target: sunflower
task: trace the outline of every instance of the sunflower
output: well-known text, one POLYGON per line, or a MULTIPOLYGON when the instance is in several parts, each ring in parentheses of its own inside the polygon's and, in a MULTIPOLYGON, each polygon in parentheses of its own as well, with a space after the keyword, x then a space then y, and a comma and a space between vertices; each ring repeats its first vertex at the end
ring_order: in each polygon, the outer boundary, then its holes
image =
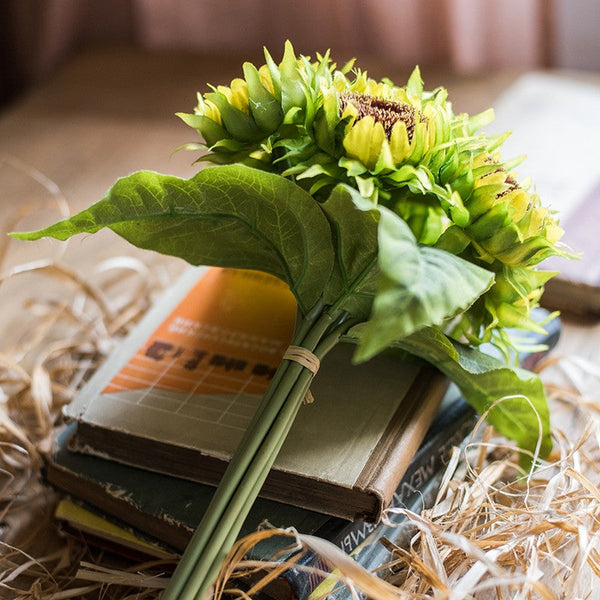
POLYGON ((499 150, 507 135, 489 137, 479 131, 493 119, 492 109, 473 116, 454 113, 445 88, 425 91, 418 67, 403 87, 386 80, 377 82, 350 62, 339 70, 327 53, 313 59, 296 55, 289 41, 278 65, 265 49, 265 65, 243 64, 243 77, 199 95, 194 114, 180 114, 181 118, 200 133, 205 143, 187 146, 205 151, 200 160, 221 164, 239 162, 291 178, 318 199, 325 199, 333 187, 341 182, 356 188, 364 198, 390 208, 409 225, 418 242, 454 253, 495 273, 495 284, 476 303, 446 328, 451 336, 477 344, 489 340, 508 352, 504 327, 539 328, 529 317, 530 310, 538 304, 545 283, 554 273, 535 270, 537 265, 550 255, 566 254, 558 245, 562 232, 554 215, 540 203, 539 197, 518 180, 513 170, 519 161, 504 162, 499 150))

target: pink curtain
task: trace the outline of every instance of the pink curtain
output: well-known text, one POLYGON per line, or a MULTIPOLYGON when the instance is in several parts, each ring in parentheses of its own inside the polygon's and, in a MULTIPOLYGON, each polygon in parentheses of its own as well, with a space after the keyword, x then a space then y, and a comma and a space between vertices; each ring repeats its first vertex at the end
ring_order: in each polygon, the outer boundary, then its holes
POLYGON ((259 60, 264 45, 278 58, 286 38, 292 40, 297 51, 308 54, 330 48, 339 61, 354 56, 379 60, 387 66, 438 65, 460 72, 474 73, 497 68, 529 68, 542 65, 546 57, 544 50, 550 37, 547 14, 550 0, 208 0, 3 0, 4 15, 0 22, 0 58, 3 64, 0 81, 11 79, 25 83, 40 80, 80 45, 91 42, 128 42, 150 49, 176 48, 209 53, 231 53, 259 60))
POLYGON ((0 0, 0 102, 7 100, 26 87, 47 77, 82 44, 92 42, 105 43, 134 41, 133 16, 133 0, 0 0))
POLYGON ((544 3, 536 0, 504 0, 500 2, 485 0, 448 0, 450 41, 451 63, 458 72, 475 72, 491 68, 502 68, 509 67, 532 68, 541 65, 544 59, 544 49, 547 42, 543 37, 549 35, 549 31, 543 31, 543 26, 547 21, 543 10, 548 10, 544 3))
POLYGON ((286 2, 282 0, 169 0, 134 0, 140 41, 147 47, 178 47, 209 51, 254 53, 264 45, 276 51, 288 37, 299 51, 309 53, 330 48, 338 55, 348 56, 352 55, 382 57, 388 62, 404 65, 444 65, 461 72, 475 72, 492 68, 529 68, 540 64, 543 58, 543 0, 390 0, 305 0, 301 2, 286 2))
POLYGON ((42 79, 46 73, 51 72, 69 51, 82 16, 83 5, 79 5, 76 0, 65 0, 61 2, 37 2, 33 0, 8 0, 2 8, 4 13, 0 22, 0 36, 3 40, 2 49, 2 70, 0 78, 2 96, 8 96, 8 90, 4 90, 4 86, 10 84, 17 88, 22 87, 29 82, 42 79))

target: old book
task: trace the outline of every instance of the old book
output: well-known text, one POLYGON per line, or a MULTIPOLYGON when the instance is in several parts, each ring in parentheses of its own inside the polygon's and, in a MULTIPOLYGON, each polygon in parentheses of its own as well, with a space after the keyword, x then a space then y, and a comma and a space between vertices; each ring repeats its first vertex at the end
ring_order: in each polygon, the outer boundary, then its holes
MULTIPOLYGON (((135 560, 142 560, 145 555, 164 559, 184 550, 207 506, 215 489, 210 486, 133 467, 94 456, 68 451, 68 440, 73 431, 72 425, 58 436, 56 450, 47 462, 45 471, 47 480, 76 501, 62 502, 56 516, 65 531, 87 543, 135 560)), ((390 503, 390 507, 402 507, 418 512, 427 500, 431 501, 453 446, 460 444, 471 431, 476 418, 473 411, 454 390, 449 390, 424 441, 411 462, 390 503)), ((312 534, 327 539, 349 554, 378 540, 382 535, 390 532, 390 522, 397 526, 406 520, 401 515, 391 514, 385 524, 346 520, 259 498, 255 503, 243 527, 242 534, 249 533, 265 522, 281 527, 293 527, 301 533, 312 534)), ((264 591, 265 596, 277 600, 304 599, 320 584, 328 568, 318 555, 306 552, 294 567, 286 571, 264 591)), ((274 537, 254 548, 251 558, 259 560, 283 559, 290 554, 281 554, 291 540, 274 537)))
POLYGON ((547 269, 560 271, 560 275, 549 281, 542 299, 545 306, 574 314, 600 316, 600 239, 592 224, 600 222, 600 173, 597 184, 564 220, 563 225, 565 230, 564 243, 581 255, 581 259, 567 262, 554 258, 548 260, 544 265, 547 269))
POLYGON ((54 512, 54 517, 62 532, 72 536, 88 545, 100 548, 128 559, 141 562, 156 559, 177 563, 178 555, 166 549, 160 544, 135 530, 125 527, 106 518, 102 515, 68 498, 63 498, 58 503, 54 512))
MULTIPOLYGON (((74 431, 74 426, 70 425, 57 438, 56 449, 45 465, 45 477, 52 485, 121 522, 157 539, 175 551, 183 552, 209 504, 215 488, 208 485, 139 468, 98 457, 68 450, 68 442, 74 431)), ((330 516, 260 498, 256 501, 242 530, 242 535, 255 531, 264 520, 275 526, 284 527, 293 526, 302 531, 314 532, 329 521, 330 516)))
MULTIPOLYGON (((58 436, 56 450, 46 464, 46 479, 59 489, 108 517, 108 521, 93 513, 71 509, 58 515, 64 526, 87 541, 114 550, 120 539, 124 540, 120 554, 126 554, 135 538, 134 550, 156 556, 183 551, 209 503, 214 487, 133 467, 94 456, 69 451, 67 445, 76 426, 72 425, 58 436), (149 535, 164 546, 153 544, 153 552, 147 548, 149 535)), ((250 533, 263 521, 282 527, 295 527, 298 531, 328 539, 368 569, 376 568, 387 560, 389 554, 380 543, 382 536, 398 541, 398 535, 407 538, 411 532, 403 516, 396 513, 389 514, 385 523, 354 522, 258 498, 244 526, 242 533, 250 533)), ((390 508, 404 507, 415 512, 431 503, 452 448, 459 445, 470 434, 477 417, 455 389, 450 388, 424 440, 411 461, 390 502, 390 508)), ((279 585, 273 593, 278 598, 306 598, 317 589, 321 591, 336 579, 322 581, 329 568, 316 554, 306 553, 295 566, 281 575, 285 585, 279 585)), ((533 368, 557 342, 560 334, 560 321, 556 319, 546 325, 546 334, 529 333, 520 341, 537 349, 532 353, 523 352, 519 360, 524 367, 533 368)), ((280 547, 276 544, 259 547, 254 558, 269 560, 280 547)), ((549 314, 541 309, 535 312, 537 320, 544 321, 549 314)))
MULTIPOLYGON (((68 450, 69 439, 74 433, 75 425, 71 424, 57 437, 56 449, 45 465, 46 480, 60 490, 116 519, 157 539, 177 551, 183 551, 215 492, 212 486, 135 467, 96 456, 68 450)), ((390 505, 401 505, 413 494, 418 492, 434 473, 445 465, 451 447, 460 443, 473 427, 475 417, 473 411, 454 390, 449 390, 425 439, 415 454, 394 493, 390 505)), ((254 531, 264 520, 277 527, 293 527, 302 532, 315 534, 333 541, 349 553, 376 528, 376 524, 359 521, 350 521, 286 504, 258 498, 242 530, 242 534, 254 531)))
MULTIPOLYGON (((129 338, 94 376, 65 413, 78 424, 72 448, 136 466, 216 485, 279 362, 292 334, 296 304, 288 288, 277 279, 260 273, 215 268, 189 271, 137 327, 129 338)), ((260 495, 345 518, 377 519, 391 498, 434 417, 447 386, 447 380, 433 369, 400 361, 391 356, 380 356, 364 365, 351 366, 352 345, 340 344, 324 361, 311 389, 316 401, 303 407, 260 495)))
POLYGON ((600 165, 595 132, 600 131, 600 86, 582 82, 565 75, 559 76, 532 72, 522 77, 501 96, 495 104, 496 119, 489 128, 494 132, 513 131, 503 148, 505 158, 527 155, 525 162, 519 167, 519 175, 531 177, 544 204, 557 211, 565 234, 562 240, 574 253, 581 254, 581 260, 550 258, 539 265, 546 270, 559 271, 559 275, 548 283, 541 302, 547 307, 580 314, 600 315, 600 239, 594 227, 600 216, 600 165))
MULTIPOLYGON (((91 505, 66 498, 60 501, 55 512, 55 519, 63 532, 86 544, 137 562, 160 559, 160 570, 170 572, 175 566, 180 556, 159 540, 154 540, 147 532, 153 530, 152 517, 143 524, 148 529, 142 530, 103 514, 91 505)), ((320 516, 325 518, 325 525, 311 530, 310 525, 316 526, 318 522, 304 519, 302 533, 310 533, 321 536, 328 535, 330 541, 350 553, 381 538, 406 522, 406 517, 392 513, 385 524, 371 525, 360 521, 350 522, 334 517, 320 516)), ((277 600, 303 600, 319 587, 329 569, 328 565, 312 552, 305 552, 295 565, 283 573, 262 590, 261 597, 277 600)), ((443 472, 442 463, 430 474, 429 464, 420 466, 424 470, 419 477, 421 488, 416 491, 406 481, 394 497, 392 506, 405 508, 411 511, 420 511, 425 504, 429 505, 434 497, 443 472)), ((275 536, 260 543, 253 548, 248 558, 270 562, 274 560, 284 561, 296 552, 289 552, 290 539, 275 536)), ((294 515, 295 508, 288 505, 280 505, 285 510, 291 510, 289 523, 295 522, 294 515)), ((173 496, 159 518, 166 522, 168 510, 173 503, 173 496)), ((90 500, 102 504, 104 491, 100 491, 99 496, 92 496, 90 500)), ((125 501, 131 509, 132 498, 125 501)), ((153 474, 146 472, 152 484, 153 474)), ((452 438, 458 441, 458 430, 452 438)), ((149 488, 145 491, 151 496, 153 490, 149 488)), ((83 457, 95 460, 104 460, 93 457, 83 457)), ((256 504, 267 502, 259 499, 256 504)), ((132 469, 123 465, 118 465, 126 469, 132 469)), ((184 482, 189 485, 203 485, 184 482)))

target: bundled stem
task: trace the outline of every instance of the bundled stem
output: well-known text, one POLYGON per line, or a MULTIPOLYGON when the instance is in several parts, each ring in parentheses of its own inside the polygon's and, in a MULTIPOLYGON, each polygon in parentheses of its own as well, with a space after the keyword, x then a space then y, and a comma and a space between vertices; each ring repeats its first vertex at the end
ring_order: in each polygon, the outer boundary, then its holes
MULTIPOLYGON (((264 397, 232 458, 207 511, 188 546, 163 596, 163 600, 199 600, 215 580, 230 549, 237 538, 250 509, 260 490, 289 432, 314 375, 306 368, 295 362, 284 360, 277 371, 272 383, 264 397)), ((337 342, 350 325, 345 313, 328 314, 319 306, 308 315, 299 319, 292 344, 304 348, 321 359, 337 342)))

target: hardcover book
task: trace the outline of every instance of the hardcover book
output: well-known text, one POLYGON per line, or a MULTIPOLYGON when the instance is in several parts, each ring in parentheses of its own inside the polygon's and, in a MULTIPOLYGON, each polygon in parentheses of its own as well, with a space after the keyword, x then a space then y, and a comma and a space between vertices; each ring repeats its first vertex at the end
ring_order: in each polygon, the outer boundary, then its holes
MULTIPOLYGON (((292 335, 296 304, 287 286, 273 276, 247 271, 211 268, 190 270, 151 311, 66 410, 66 415, 78 424, 71 448, 147 469, 213 485, 218 482, 261 397, 266 390, 292 335)), ((447 387, 447 380, 435 370, 385 354, 361 366, 351 366, 352 344, 339 344, 324 360, 311 388, 315 401, 303 406, 261 493, 264 497, 349 519, 377 520, 390 500, 435 415, 447 387)))
MULTIPOLYGON (((57 448, 46 463, 45 472, 47 481, 59 489, 112 517, 150 535, 175 550, 183 551, 215 492, 212 486, 135 467, 96 456, 70 451, 67 445, 76 427, 70 424, 57 438, 57 448)), ((403 505, 411 495, 419 492, 424 484, 438 471, 445 466, 451 447, 459 444, 472 429, 475 419, 474 412, 453 389, 448 392, 434 421, 424 440, 411 461, 390 502, 394 506, 403 505)), ((316 534, 336 542, 345 552, 350 552, 376 528, 376 524, 359 521, 354 522, 290 505, 259 498, 255 504, 242 530, 242 534, 256 530, 264 520, 277 527, 293 527, 304 533, 316 534)))
MULTIPOLYGON (((214 492, 211 486, 138 468, 97 457, 68 450, 68 441, 75 428, 72 424, 58 436, 56 450, 46 463, 46 480, 78 502, 62 502, 56 516, 65 531, 90 543, 123 556, 137 558, 144 555, 165 558, 185 549, 214 492)), ((471 431, 476 420, 474 412, 452 388, 447 393, 430 429, 406 471, 391 500, 389 507, 402 507, 418 512, 433 501, 452 448, 461 444, 471 431)), ((315 535, 328 540, 347 553, 371 561, 387 552, 378 542, 382 535, 399 534, 398 528, 407 521, 404 516, 392 513, 377 523, 347 520, 260 498, 254 504, 241 532, 247 534, 266 524, 283 528, 292 527, 302 533, 315 535)), ((264 594, 278 600, 307 598, 322 582, 329 568, 316 553, 305 552, 292 567, 281 574, 276 585, 270 585, 264 594)), ((252 559, 269 561, 290 556, 282 550, 289 547, 290 539, 275 536, 258 545, 252 552, 252 559)))
POLYGON ((169 551, 160 544, 137 531, 122 526, 106 518, 100 514, 68 498, 63 498, 58 503, 54 512, 54 517, 62 532, 69 534, 87 545, 91 545, 138 562, 144 562, 154 558, 175 563, 180 558, 177 554, 169 551))
POLYGON ((544 270, 559 271, 559 275, 549 281, 541 303, 549 308, 581 314, 600 315, 600 238, 594 229, 600 215, 600 169, 595 132, 600 131, 600 87, 571 78, 541 73, 531 73, 522 77, 502 95, 495 105, 495 120, 489 128, 494 132, 514 131, 503 146, 505 156, 527 155, 520 171, 536 181, 536 189, 546 205, 558 212, 565 235, 561 241, 575 253, 581 255, 581 260, 569 260, 553 257, 540 264, 544 270))
MULTIPOLYGON (((58 436, 56 450, 46 463, 46 479, 56 487, 96 511, 92 514, 71 503, 63 503, 57 516, 66 530, 104 548, 115 550, 126 555, 132 550, 158 557, 170 556, 185 549, 213 494, 214 487, 137 468, 91 455, 68 451, 68 442, 76 427, 73 423, 58 436), (163 545, 152 544, 149 549, 149 538, 154 538, 163 545), (110 520, 99 518, 99 514, 107 515, 110 520)), ((384 522, 351 521, 263 499, 258 499, 243 527, 242 534, 249 533, 265 522, 278 527, 293 527, 300 532, 325 538, 353 557, 366 568, 373 569, 384 563, 389 556, 380 539, 387 537, 398 543, 409 540, 411 531, 403 515, 389 513, 384 522)), ((477 417, 455 388, 451 387, 447 392, 431 426, 392 496, 389 507, 404 507, 416 512, 432 503, 452 448, 460 445, 471 432, 477 417)), ((336 579, 326 579, 327 565, 314 553, 305 553, 295 566, 281 575, 285 585, 277 587, 276 598, 306 598, 316 590, 325 592, 336 579)), ((523 352, 520 357, 521 366, 532 369, 558 341, 561 321, 555 319, 546 324, 546 334, 529 333, 520 341, 537 349, 532 353, 523 352)), ((256 550, 254 558, 270 560, 279 549, 276 538, 273 544, 264 544, 256 550)), ((548 312, 538 308, 534 314, 539 321, 547 320, 548 312)))

